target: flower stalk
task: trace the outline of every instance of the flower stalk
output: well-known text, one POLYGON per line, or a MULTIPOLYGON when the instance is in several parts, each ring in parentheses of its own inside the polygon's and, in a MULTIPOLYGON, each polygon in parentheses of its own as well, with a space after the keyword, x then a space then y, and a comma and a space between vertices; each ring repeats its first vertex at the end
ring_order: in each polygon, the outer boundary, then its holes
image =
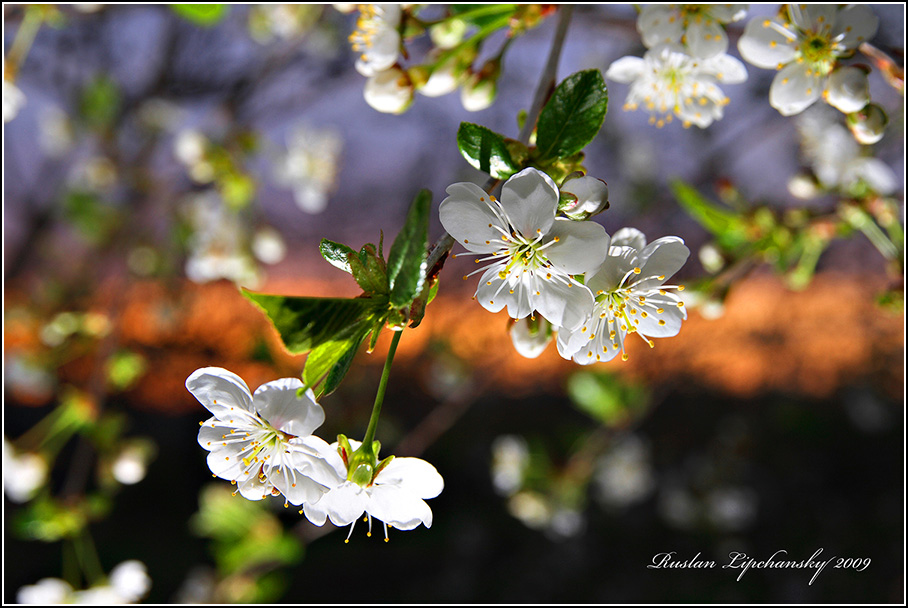
POLYGON ((393 333, 392 340, 388 352, 380 381, 369 423, 363 440, 363 444, 361 448, 363 455, 371 454, 374 459, 373 443, 375 432, 380 415, 391 367, 398 343, 403 332, 398 331, 393 333))

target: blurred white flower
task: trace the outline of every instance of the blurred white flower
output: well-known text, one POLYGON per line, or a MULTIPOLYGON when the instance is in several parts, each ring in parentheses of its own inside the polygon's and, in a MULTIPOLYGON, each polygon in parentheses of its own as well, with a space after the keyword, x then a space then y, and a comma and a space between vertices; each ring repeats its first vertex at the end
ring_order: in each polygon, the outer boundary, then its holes
POLYGON ((677 335, 687 314, 679 297, 668 290, 682 290, 681 286, 665 284, 666 280, 678 271, 688 258, 689 251, 680 237, 663 237, 647 245, 645 236, 638 230, 624 227, 612 236, 607 256, 601 266, 587 274, 585 284, 594 293, 595 301, 587 310, 579 326, 574 328, 561 328, 558 333, 557 344, 561 357, 585 364, 612 360, 620 351, 623 359, 627 360, 626 343, 628 334, 637 333, 650 347, 655 346, 650 337, 668 337, 677 335))
POLYGON ((138 483, 144 479, 147 472, 147 465, 151 455, 152 448, 150 449, 142 443, 126 444, 120 451, 111 466, 111 472, 114 478, 120 483, 126 485, 132 485, 138 483))
POLYGON ((3 103, 3 123, 8 122, 15 118, 26 102, 26 97, 18 87, 10 81, 4 78, 2 91, 3 103))
POLYGON ((349 37, 353 50, 359 54, 355 67, 363 76, 371 77, 390 68, 397 62, 401 40, 398 30, 402 13, 400 4, 363 4, 357 5, 360 11, 354 32, 349 37))
POLYGON ((48 465, 45 459, 38 454, 27 452, 19 454, 4 436, 3 442, 2 465, 2 475, 4 492, 11 501, 17 503, 23 503, 31 500, 47 480, 48 465))
POLYGON ((343 140, 333 127, 315 128, 304 125, 298 125, 290 133, 287 143, 287 153, 278 160, 274 174, 275 179, 280 185, 292 189, 298 207, 308 213, 320 213, 327 205, 330 193, 336 185, 343 140))
POLYGON ((737 531, 745 528, 751 524, 756 517, 758 509, 757 496, 752 489, 741 487, 720 487, 710 491, 705 500, 706 514, 710 522, 721 529, 729 531, 737 531))
POLYGON ((256 231, 252 243, 252 250, 255 257, 265 264, 273 265, 278 263, 284 259, 287 251, 286 244, 278 231, 271 227, 263 227, 256 231))
POLYGON ((252 6, 249 17, 249 27, 252 37, 259 43, 267 43, 276 38, 287 40, 302 36, 312 27, 322 11, 322 7, 318 5, 304 4, 257 4, 252 6))
POLYGON ((596 462, 595 482, 598 489, 598 496, 606 505, 622 508, 644 500, 655 487, 655 479, 650 461, 648 446, 636 436, 630 434, 615 445, 596 462))
POLYGON ((664 43, 684 43, 692 55, 705 58, 726 52, 728 45, 728 39, 722 24, 740 20, 746 15, 747 4, 651 4, 644 7, 641 11, 637 21, 637 29, 642 35, 644 44, 649 48, 664 43))
POLYGON ((873 37, 877 30, 878 20, 869 6, 864 4, 837 5, 833 4, 787 4, 779 16, 773 18, 757 17, 748 23, 738 45, 742 58, 761 68, 778 70, 770 89, 770 104, 786 116, 800 113, 820 98, 829 88, 828 77, 837 66, 839 60, 852 54, 861 42, 873 37))
POLYGON ((491 470, 493 485, 498 492, 504 495, 512 495, 521 488, 524 474, 529 464, 529 450, 525 440, 521 436, 509 435, 497 436, 492 445, 492 459, 491 470))
POLYGON ((68 152, 74 145, 74 137, 72 125, 67 114, 54 106, 43 111, 39 123, 39 131, 38 138, 41 148, 48 156, 59 157, 68 152))
POLYGON ((881 160, 862 154, 862 149, 848 130, 838 122, 836 113, 819 107, 803 114, 796 123, 802 142, 803 153, 820 183, 826 188, 847 191, 856 186, 862 181, 874 191, 887 196, 897 189, 897 179, 891 168, 881 160))
POLYGON ((121 563, 112 570, 109 576, 109 582, 118 595, 128 603, 134 603, 146 595, 151 586, 151 580, 147 572, 146 566, 139 560, 129 560, 121 563))
POLYGON ((254 287, 260 283, 261 275, 252 257, 246 249, 247 236, 237 215, 227 210, 216 193, 209 191, 195 197, 188 206, 187 213, 193 232, 189 240, 189 254, 185 269, 188 278, 197 283, 204 283, 224 278, 243 286, 254 287))
POLYGON ((73 591, 72 587, 66 582, 60 579, 54 578, 45 578, 40 580, 35 585, 27 585, 19 589, 17 593, 17 602, 21 604, 52 605, 72 602, 73 591))
POLYGON ((399 114, 405 112, 413 102, 414 87, 407 73, 395 66, 380 72, 375 73, 368 78, 364 88, 364 97, 367 103, 376 110, 384 113, 399 114))
POLYGON ((461 102, 463 106, 467 111, 474 112, 483 110, 491 106, 497 95, 497 79, 483 79, 477 74, 473 74, 462 87, 461 92, 461 102))
POLYGON ((632 83, 623 109, 634 110, 641 108, 650 113, 650 123, 660 127, 671 121, 673 116, 679 118, 685 127, 693 124, 703 128, 722 118, 724 107, 729 101, 718 85, 722 83, 740 83, 747 79, 746 69, 740 61, 726 54, 715 55, 708 58, 696 58, 687 54, 678 45, 664 44, 655 47, 644 54, 643 58, 629 56, 616 60, 607 70, 605 77, 623 83, 632 83))

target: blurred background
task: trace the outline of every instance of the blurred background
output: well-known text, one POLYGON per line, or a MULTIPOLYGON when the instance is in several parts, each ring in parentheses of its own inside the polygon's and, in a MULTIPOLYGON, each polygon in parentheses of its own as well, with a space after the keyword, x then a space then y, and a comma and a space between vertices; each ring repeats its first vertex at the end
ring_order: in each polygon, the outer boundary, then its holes
MULTIPOLYGON (((322 237, 357 247, 397 233, 414 194, 429 187, 437 205, 450 183, 486 179, 462 159, 454 138, 460 121, 474 122, 515 138, 548 54, 556 20, 546 13, 507 48, 494 105, 477 113, 465 111, 458 93, 436 98, 419 95, 403 116, 381 114, 367 105, 348 39, 356 18, 327 6, 227 6, 202 12, 168 6, 6 5, 4 14, 4 602, 46 576, 64 579, 77 590, 98 585, 119 563, 139 559, 152 582, 135 600, 170 602, 901 602, 904 597, 904 274, 902 241, 904 153, 903 96, 873 70, 870 95, 890 115, 887 136, 859 154, 880 159, 888 187, 828 182, 805 140, 819 120, 822 132, 845 128, 837 111, 784 118, 766 100, 773 73, 748 65, 748 82, 722 87, 731 100, 724 118, 705 130, 647 125, 646 114, 621 110, 628 86, 609 82, 611 106, 601 133, 585 150, 588 171, 609 183, 611 208, 596 218, 610 232, 633 225, 650 238, 678 234, 693 252, 677 279, 688 286, 690 315, 676 338, 657 340, 654 350, 632 343, 629 360, 584 367, 562 360, 552 345, 537 359, 523 359, 512 346, 504 313, 492 315, 470 300, 476 285, 460 279, 473 262, 449 257, 423 324, 402 336, 378 432, 386 453, 427 458, 445 478, 446 490, 430 502, 435 525, 381 538, 314 526, 278 499, 255 503, 230 495, 231 485, 212 478, 195 435, 207 413, 183 386, 189 373, 206 365, 228 368, 255 386, 300 373, 305 357, 288 356, 264 317, 241 296, 236 285, 284 295, 356 296, 355 282, 318 256, 322 237), (811 570, 740 570, 646 569, 659 552, 726 563, 731 551, 765 559, 782 549, 790 560, 808 559, 820 548, 822 557, 869 558, 869 567, 826 568, 810 586, 811 570), (736 223, 725 232, 702 219, 719 207, 736 223), (8 79, 23 96, 8 123, 8 79)), ((576 6, 557 78, 643 52, 632 6, 576 6)), ((389 341, 385 334, 373 354, 359 353, 342 387, 321 402, 328 416, 319 436, 363 436, 389 341)), ((872 44, 902 66, 904 7, 874 4, 881 26, 872 44)), ((432 45, 425 36, 408 45, 414 64, 432 45)), ((732 55, 746 20, 729 26, 732 55)), ((774 14, 774 5, 753 7, 748 17, 774 14)), ((479 59, 503 44, 492 36, 479 59)), ((433 212, 430 240, 443 232, 433 212)))

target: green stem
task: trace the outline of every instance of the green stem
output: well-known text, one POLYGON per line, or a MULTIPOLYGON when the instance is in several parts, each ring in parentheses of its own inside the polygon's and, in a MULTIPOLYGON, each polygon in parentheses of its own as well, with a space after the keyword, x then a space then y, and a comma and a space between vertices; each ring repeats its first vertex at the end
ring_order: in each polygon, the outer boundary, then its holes
POLYGON ((90 535, 86 529, 73 539, 73 546, 79 563, 86 581, 90 585, 94 585, 104 578, 105 574, 99 560, 94 542, 90 535))
POLYGON ((472 10, 450 15, 437 21, 426 23, 430 26, 444 23, 455 20, 466 20, 484 16, 502 13, 513 13, 516 9, 518 5, 514 4, 494 4, 490 5, 484 5, 472 10))
POLYGON ((373 444, 375 432, 380 415, 381 409, 394 356, 397 346, 403 331, 403 330, 394 332, 394 334, 388 352, 377 393, 368 427, 363 442, 363 448, 371 453, 373 444))
POLYGON ((28 53, 43 20, 43 7, 27 7, 21 24, 16 34, 6 58, 5 78, 10 81, 14 81, 18 71, 28 53))

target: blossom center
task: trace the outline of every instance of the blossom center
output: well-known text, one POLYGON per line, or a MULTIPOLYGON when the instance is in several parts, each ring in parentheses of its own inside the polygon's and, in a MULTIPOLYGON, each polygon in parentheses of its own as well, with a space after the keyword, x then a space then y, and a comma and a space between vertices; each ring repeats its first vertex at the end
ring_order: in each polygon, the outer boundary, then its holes
POLYGON ((836 45, 830 38, 828 33, 820 33, 816 34, 810 34, 805 37, 798 48, 800 58, 821 75, 828 75, 832 70, 836 61, 836 57, 835 53, 836 45))

